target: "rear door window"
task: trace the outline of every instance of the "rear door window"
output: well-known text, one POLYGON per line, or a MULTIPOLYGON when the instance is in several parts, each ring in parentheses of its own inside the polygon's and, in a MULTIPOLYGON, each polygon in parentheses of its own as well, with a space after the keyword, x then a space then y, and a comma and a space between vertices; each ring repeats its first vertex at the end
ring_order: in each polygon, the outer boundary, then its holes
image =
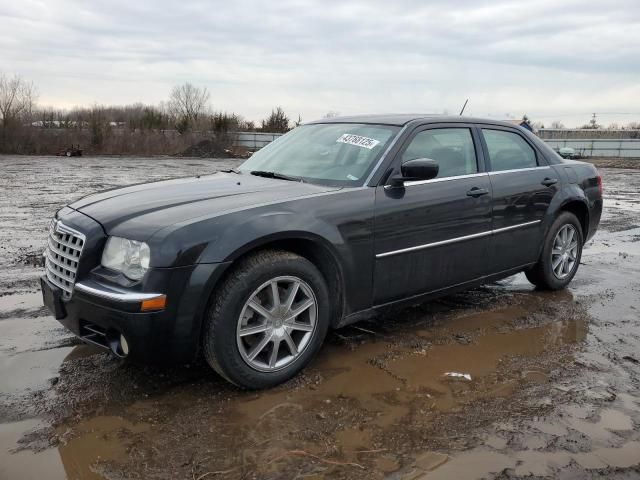
POLYGON ((413 138, 402 155, 402 162, 419 158, 426 158, 436 160, 439 166, 439 171, 436 178, 442 178, 477 173, 478 169, 474 145, 471 132, 468 128, 440 128, 421 131, 413 138))
POLYGON ((486 129, 482 129, 482 131, 487 148, 492 171, 501 171, 514 169, 531 168, 538 166, 534 149, 517 133, 499 130, 486 129))

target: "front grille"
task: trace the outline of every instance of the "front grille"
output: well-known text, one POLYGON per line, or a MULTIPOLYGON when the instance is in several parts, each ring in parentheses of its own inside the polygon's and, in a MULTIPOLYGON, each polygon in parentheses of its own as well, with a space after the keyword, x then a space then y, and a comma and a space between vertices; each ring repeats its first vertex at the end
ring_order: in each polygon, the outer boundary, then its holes
POLYGON ((86 238, 83 234, 66 226, 59 221, 54 219, 51 223, 49 230, 48 243, 45 253, 45 264, 47 279, 62 290, 64 299, 69 299, 73 292, 79 261, 86 238))

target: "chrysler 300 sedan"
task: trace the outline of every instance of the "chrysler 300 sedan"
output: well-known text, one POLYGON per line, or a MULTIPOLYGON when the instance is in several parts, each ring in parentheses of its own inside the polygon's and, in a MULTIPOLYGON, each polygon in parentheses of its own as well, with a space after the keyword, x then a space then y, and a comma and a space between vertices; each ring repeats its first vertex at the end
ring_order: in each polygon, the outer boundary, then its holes
POLYGON ((41 286, 44 300, 57 319, 83 340, 111 350, 115 355, 141 361, 190 362, 202 357, 223 377, 244 388, 266 388, 287 380, 308 364, 320 348, 328 330, 362 319, 388 306, 425 300, 523 272, 537 288, 562 289, 572 280, 579 266, 583 245, 596 232, 602 209, 602 184, 593 165, 563 159, 534 135, 512 124, 461 117, 393 115, 327 119, 300 126, 254 154, 236 170, 203 176, 136 185, 90 195, 59 210, 51 223, 41 286))

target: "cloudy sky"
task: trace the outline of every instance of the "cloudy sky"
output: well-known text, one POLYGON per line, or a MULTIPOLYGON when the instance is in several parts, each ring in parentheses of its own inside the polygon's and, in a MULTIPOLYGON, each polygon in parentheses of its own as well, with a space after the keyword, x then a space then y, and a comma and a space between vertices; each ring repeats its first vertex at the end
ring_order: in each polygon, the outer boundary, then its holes
POLYGON ((560 120, 569 126, 588 122, 591 112, 598 112, 601 123, 640 121, 640 0, 525 0, 483 2, 478 0, 312 1, 165 1, 121 0, 99 1, 47 0, 0 0, 0 72, 20 75, 35 82, 39 89, 41 104, 62 107, 93 104, 158 103, 166 99, 172 86, 188 81, 209 88, 213 109, 236 112, 250 119, 262 119, 274 105, 281 105, 290 116, 312 120, 331 110, 345 114, 383 112, 458 112, 466 97, 471 98, 466 113, 497 118, 527 114, 534 120, 560 120))

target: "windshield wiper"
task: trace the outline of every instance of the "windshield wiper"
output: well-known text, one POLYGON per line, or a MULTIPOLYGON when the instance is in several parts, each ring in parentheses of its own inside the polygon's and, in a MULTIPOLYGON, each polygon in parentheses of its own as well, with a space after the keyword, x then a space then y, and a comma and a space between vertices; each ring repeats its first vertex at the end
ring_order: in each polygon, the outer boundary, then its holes
POLYGON ((226 173, 231 173, 240 174, 242 173, 238 170, 231 168, 226 170, 222 170, 219 172, 226 173))
POLYGON ((301 177, 290 176, 276 172, 270 171, 255 170, 250 172, 251 175, 259 176, 269 178, 280 179, 284 180, 300 182, 305 182, 301 177))

